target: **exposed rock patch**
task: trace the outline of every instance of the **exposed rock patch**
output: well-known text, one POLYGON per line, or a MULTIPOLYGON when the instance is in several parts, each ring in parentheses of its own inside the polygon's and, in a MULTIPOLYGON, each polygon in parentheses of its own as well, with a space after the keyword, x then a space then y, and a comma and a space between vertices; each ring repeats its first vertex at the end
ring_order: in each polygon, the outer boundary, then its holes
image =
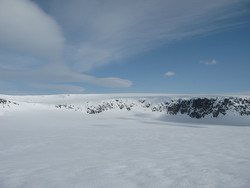
POLYGON ((228 98, 200 98, 182 99, 178 99, 152 105, 150 101, 146 99, 140 99, 134 102, 130 103, 126 102, 122 99, 110 100, 97 105, 92 105, 87 108, 87 113, 92 114, 100 113, 106 111, 117 108, 121 109, 131 110, 135 106, 146 109, 149 109, 153 112, 161 112, 166 111, 166 113, 172 115, 181 114, 185 114, 192 118, 200 119, 208 116, 215 118, 222 115, 226 115, 228 111, 239 113, 241 115, 250 115, 250 100, 248 99, 230 97, 228 98))

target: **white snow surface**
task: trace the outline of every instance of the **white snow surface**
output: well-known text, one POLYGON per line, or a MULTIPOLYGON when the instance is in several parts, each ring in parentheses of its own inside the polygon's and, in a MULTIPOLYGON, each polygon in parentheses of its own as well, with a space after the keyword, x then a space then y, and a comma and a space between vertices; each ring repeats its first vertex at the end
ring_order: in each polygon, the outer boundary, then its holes
POLYGON ((224 117, 216 118, 192 119, 181 115, 169 116, 164 113, 153 113, 147 110, 136 109, 131 111, 119 110, 113 110, 98 114, 89 114, 85 113, 87 103, 95 104, 108 99, 123 98, 130 100, 145 98, 149 98, 154 102, 160 102, 167 97, 174 98, 193 96, 185 95, 137 94, 112 94, 108 95, 65 95, 43 96, 14 96, 0 95, 0 98, 12 101, 12 103, 0 107, 0 188, 17 188, 21 187, 30 188, 69 188, 86 188, 118 188, 150 187, 158 188, 175 187, 236 188, 250 188, 250 116, 237 116, 233 113, 224 117), (78 105, 83 109, 78 111, 54 108, 58 104, 71 104, 78 105), (13 101, 19 104, 15 105, 13 101))

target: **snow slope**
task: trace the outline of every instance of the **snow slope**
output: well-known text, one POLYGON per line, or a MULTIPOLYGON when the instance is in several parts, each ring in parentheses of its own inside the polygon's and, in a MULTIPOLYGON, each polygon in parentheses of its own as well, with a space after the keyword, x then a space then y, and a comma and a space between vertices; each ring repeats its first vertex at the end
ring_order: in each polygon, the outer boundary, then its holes
MULTIPOLYGON (((35 96, 11 96, 1 95, 0 98, 6 99, 6 104, 0 103, 0 187, 6 188, 61 187, 95 187, 99 188, 114 187, 206 187, 246 188, 250 186, 249 176, 250 172, 250 135, 249 116, 240 116, 233 112, 217 118, 206 117, 201 119, 194 119, 184 114, 170 115, 164 112, 152 112, 151 108, 142 108, 143 103, 136 104, 133 110, 115 109, 96 114, 88 114, 87 110, 89 106, 97 105, 101 102, 119 99, 127 100, 125 104, 146 98, 152 105, 156 105, 166 100, 176 98, 191 98, 195 96, 182 96, 134 94, 127 95, 121 94, 119 95, 79 95, 35 96), (74 105, 74 109, 60 108, 55 108, 60 104, 74 105)), ((215 97, 213 96, 198 96, 202 97, 215 97)))

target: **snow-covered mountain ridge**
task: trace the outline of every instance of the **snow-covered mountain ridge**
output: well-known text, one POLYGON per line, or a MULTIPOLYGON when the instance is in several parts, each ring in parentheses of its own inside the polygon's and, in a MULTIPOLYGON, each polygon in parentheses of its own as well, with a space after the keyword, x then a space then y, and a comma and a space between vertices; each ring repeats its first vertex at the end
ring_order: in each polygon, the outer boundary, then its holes
POLYGON ((133 107, 140 107, 143 109, 148 109, 153 112, 157 111, 160 112, 165 112, 171 115, 182 114, 186 114, 190 117, 199 119, 206 116, 217 117, 220 115, 226 115, 228 111, 229 111, 243 115, 250 115, 250 100, 245 98, 228 97, 230 98, 199 98, 181 99, 167 100, 164 102, 154 104, 148 99, 140 99, 136 101, 131 100, 129 102, 125 100, 121 99, 117 99, 108 101, 104 101, 97 105, 92 105, 87 107, 87 113, 92 114, 101 113, 101 112, 113 109, 125 109, 129 111, 133 109, 133 107))
POLYGON ((20 108, 23 106, 32 106, 39 104, 46 107, 58 109, 64 109, 78 111, 89 114, 96 114, 112 110, 157 112, 165 113, 171 115, 186 115, 192 118, 200 119, 206 117, 206 116, 215 118, 231 113, 243 116, 250 116, 250 98, 245 96, 196 96, 152 95, 133 95, 131 94, 127 96, 123 95, 115 94, 113 95, 63 95, 41 96, 0 96, 0 108, 20 108))

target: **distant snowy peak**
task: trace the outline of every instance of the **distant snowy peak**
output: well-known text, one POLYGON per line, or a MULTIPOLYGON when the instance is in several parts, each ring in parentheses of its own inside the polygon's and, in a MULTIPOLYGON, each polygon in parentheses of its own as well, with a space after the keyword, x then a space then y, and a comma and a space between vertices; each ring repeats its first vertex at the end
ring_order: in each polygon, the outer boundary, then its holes
MULTIPOLYGON (((250 116, 250 101, 249 97, 184 97, 174 98, 161 96, 142 97, 144 98, 136 97, 128 97, 118 98, 114 96, 114 98, 102 98, 102 100, 98 100, 96 97, 91 99, 91 97, 86 100, 86 98, 78 99, 80 101, 70 104, 68 100, 63 103, 59 104, 51 103, 47 105, 56 109, 64 109, 78 111, 89 114, 96 114, 112 110, 138 111, 159 112, 165 113, 171 115, 186 115, 192 118, 200 119, 208 116, 209 117, 215 118, 231 113, 236 114, 242 116, 250 116)), ((11 100, 0 99, 0 108, 2 105, 3 108, 7 107, 11 108, 14 104, 16 107, 20 103, 9 101, 11 100)), ((33 105, 33 102, 25 102, 25 104, 33 105)), ((22 101, 20 107, 23 103, 22 101)))

